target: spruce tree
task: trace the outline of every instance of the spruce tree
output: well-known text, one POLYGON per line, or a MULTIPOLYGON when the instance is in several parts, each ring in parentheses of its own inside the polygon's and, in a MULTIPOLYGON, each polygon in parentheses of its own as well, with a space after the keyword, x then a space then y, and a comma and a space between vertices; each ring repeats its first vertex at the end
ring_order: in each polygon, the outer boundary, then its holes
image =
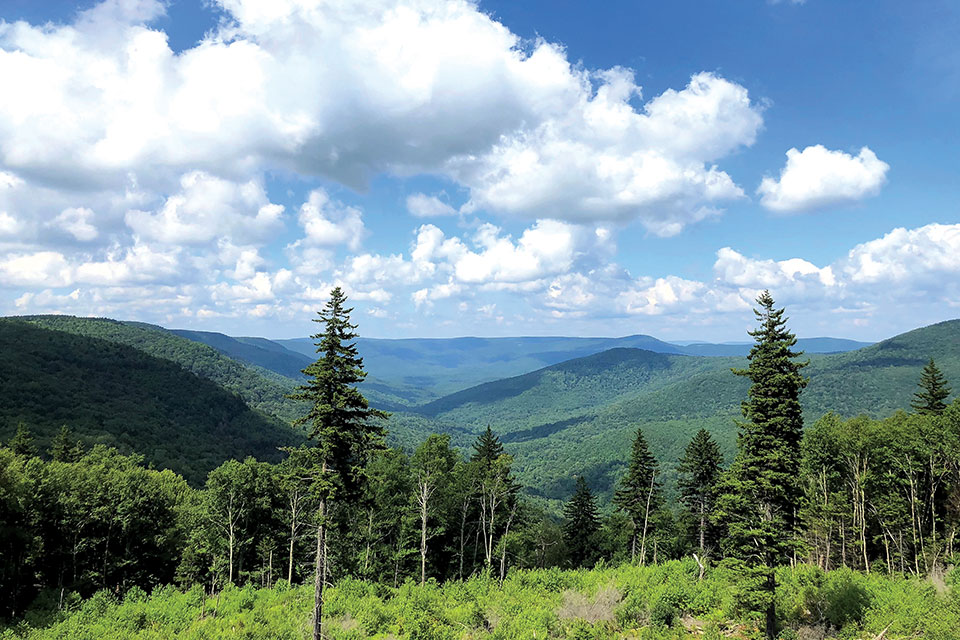
POLYGON ((74 455, 75 448, 73 443, 71 443, 71 432, 67 426, 63 425, 54 438, 49 451, 52 460, 63 462, 75 462, 74 455))
POLYGON ((932 358, 922 371, 918 386, 922 389, 914 394, 915 398, 911 405, 916 412, 923 415, 941 415, 946 408, 945 400, 949 397, 951 390, 944 377, 932 358))
POLYGON ((504 454, 504 448, 502 443, 498 437, 492 431, 491 427, 488 425, 485 431, 478 437, 473 446, 474 452, 471 457, 471 461, 479 463, 482 468, 486 471, 490 469, 493 464, 500 456, 504 454))
POLYGON ((689 443, 678 465, 680 498, 697 523, 697 536, 699 552, 703 556, 706 551, 710 516, 712 512, 721 471, 722 459, 718 445, 705 429, 701 429, 689 443))
POLYGON ((799 373, 808 363, 794 360, 803 353, 793 351, 797 338, 787 330, 784 309, 775 309, 773 297, 765 290, 756 300, 760 308, 754 311, 761 326, 748 333, 756 340, 748 356, 749 366, 733 373, 749 378, 752 384, 742 410, 745 421, 739 422, 738 453, 724 481, 723 494, 717 504, 718 517, 728 530, 723 545, 726 555, 741 561, 754 581, 759 581, 762 588, 752 601, 766 611, 766 634, 771 640, 777 634, 774 602, 775 578, 773 567, 787 563, 796 551, 798 543, 798 519, 802 490, 798 474, 801 464, 802 409, 798 397, 808 381, 799 373))
POLYGON ((39 455, 39 450, 36 445, 32 433, 23 423, 19 423, 15 434, 8 445, 14 454, 25 457, 35 457, 39 455))
POLYGON ((631 560, 635 561, 639 550, 640 564, 646 563, 647 538, 651 532, 652 517, 662 503, 661 484, 658 478, 658 463, 651 453, 644 437, 642 429, 638 429, 633 445, 627 472, 615 493, 613 501, 617 508, 627 514, 631 521, 633 529, 631 540, 631 560))
POLYGON ((379 420, 388 417, 385 412, 370 407, 366 399, 356 387, 367 376, 355 344, 357 325, 350 323, 351 308, 346 308, 346 294, 337 286, 331 291, 330 298, 314 320, 324 328, 313 336, 320 358, 302 371, 309 379, 289 397, 310 403, 309 411, 294 424, 308 426, 310 438, 316 442, 318 465, 315 487, 318 495, 317 542, 315 561, 315 593, 313 631, 313 640, 320 640, 324 589, 328 572, 328 534, 331 503, 336 494, 355 489, 362 476, 362 468, 371 451, 382 446, 383 430, 379 420))
POLYGON ((584 478, 580 475, 577 479, 575 492, 570 501, 565 505, 563 510, 565 521, 563 527, 563 536, 567 547, 569 560, 574 568, 591 564, 596 554, 596 535, 600 528, 600 519, 595 500, 584 478))

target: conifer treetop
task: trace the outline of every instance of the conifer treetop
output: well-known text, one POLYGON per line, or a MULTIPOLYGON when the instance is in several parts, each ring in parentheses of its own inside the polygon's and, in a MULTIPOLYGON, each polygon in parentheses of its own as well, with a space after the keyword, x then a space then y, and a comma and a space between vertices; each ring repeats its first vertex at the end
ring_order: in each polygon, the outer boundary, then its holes
POLYGON ((951 393, 951 389, 942 373, 935 363, 933 358, 924 366, 918 385, 921 389, 914 393, 914 399, 911 403, 912 408, 918 413, 924 415, 941 415, 947 406, 945 402, 951 393))

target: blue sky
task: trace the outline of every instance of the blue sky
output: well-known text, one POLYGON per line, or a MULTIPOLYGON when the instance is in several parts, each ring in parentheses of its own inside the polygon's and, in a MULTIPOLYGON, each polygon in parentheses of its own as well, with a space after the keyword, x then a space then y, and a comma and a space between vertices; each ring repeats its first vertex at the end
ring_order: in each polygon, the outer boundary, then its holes
POLYGON ((9 89, 0 105, 0 312, 99 315, 239 334, 291 337, 309 332, 308 318, 334 284, 347 288, 363 335, 387 337, 478 335, 619 335, 644 332, 666 339, 738 340, 752 323, 751 301, 765 287, 786 307, 798 334, 875 339, 960 315, 960 115, 960 7, 944 0, 919 3, 765 0, 649 2, 459 2, 439 0, 158 2, 154 0, 83 2, 4 0, 0 5, 0 80, 9 89))

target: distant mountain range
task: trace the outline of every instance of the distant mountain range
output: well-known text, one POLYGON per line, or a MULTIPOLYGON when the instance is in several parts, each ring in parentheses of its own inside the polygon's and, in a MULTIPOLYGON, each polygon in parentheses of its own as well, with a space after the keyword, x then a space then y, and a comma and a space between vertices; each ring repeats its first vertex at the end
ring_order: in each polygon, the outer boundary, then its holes
MULTIPOLYGON (((392 408, 417 405, 475 385, 525 373, 569 360, 619 348, 643 349, 657 353, 717 357, 744 356, 749 352, 750 344, 724 344, 696 343, 688 345, 671 344, 646 335, 634 335, 618 338, 542 337, 417 339, 358 339, 357 344, 370 376, 365 387, 384 404, 392 408)), ((204 343, 231 357, 296 379, 301 369, 316 358, 316 349, 311 339, 305 338, 270 341, 262 338, 232 338, 220 333, 174 330, 175 334, 204 343)), ((810 338, 799 340, 798 348, 808 353, 826 353, 850 351, 871 344, 836 338, 810 338)))
MULTIPOLYGON (((747 381, 732 374, 730 368, 745 366, 749 344, 670 344, 647 335, 618 338, 556 338, 359 339, 358 346, 370 375, 362 388, 373 404, 393 412, 389 422, 391 442, 411 448, 431 432, 450 433, 456 446, 467 447, 488 424, 501 436, 530 492, 554 509, 569 494, 576 475, 584 475, 601 494, 607 492, 620 472, 635 430, 642 427, 662 465, 668 490, 674 484, 674 463, 699 427, 712 431, 728 456, 734 449, 740 402, 746 397, 747 381)), ((310 339, 277 340, 162 328, 141 323, 63 316, 37 316, 0 320, 5 368, 0 369, 0 439, 8 438, 21 420, 34 428, 45 442, 66 422, 88 442, 102 442, 142 453, 157 466, 169 466, 195 479, 224 458, 245 456, 274 457, 278 446, 303 441, 303 433, 288 426, 304 409, 285 397, 302 377, 300 371, 317 357, 310 339), (69 371, 68 401, 56 397, 57 379, 69 371), (100 369, 118 372, 105 380, 100 369)), ((958 319, 915 330, 873 345, 832 338, 812 338, 799 341, 809 360, 810 383, 803 396, 806 419, 811 422, 827 411, 880 416, 908 407, 922 366, 933 356, 949 379, 960 388, 960 323, 958 319)))

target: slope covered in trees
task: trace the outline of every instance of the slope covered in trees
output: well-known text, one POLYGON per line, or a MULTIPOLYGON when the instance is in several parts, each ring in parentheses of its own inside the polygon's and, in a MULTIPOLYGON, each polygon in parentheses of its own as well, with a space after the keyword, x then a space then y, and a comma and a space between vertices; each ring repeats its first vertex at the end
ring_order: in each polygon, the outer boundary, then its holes
POLYGON ((61 315, 21 317, 17 319, 49 329, 103 340, 132 347, 148 355, 174 362, 191 372, 240 395, 250 406, 289 422, 300 414, 298 405, 284 397, 295 385, 292 381, 261 368, 254 368, 221 353, 215 348, 177 335, 161 327, 137 322, 125 322, 102 318, 83 318, 61 315))
MULTIPOLYGON (((495 424, 505 443, 509 443, 521 478, 533 493, 550 501, 554 510, 573 489, 571 473, 585 476, 595 491, 609 497, 615 479, 624 467, 617 454, 628 447, 635 428, 642 424, 652 450, 664 464, 664 484, 671 496, 676 486, 675 462, 682 456, 684 446, 701 427, 713 433, 726 459, 732 456, 736 433, 735 421, 749 383, 730 374, 730 367, 744 368, 745 358, 700 358, 622 349, 577 359, 525 375, 480 385, 421 406, 423 418, 397 416, 397 424, 433 424, 432 429, 450 433, 460 447, 488 424, 495 424)), ((811 378, 801 400, 808 424, 830 411, 847 417, 864 413, 877 419, 911 406, 916 383, 924 366, 934 357, 947 379, 960 380, 960 319, 918 329, 856 351, 825 355, 810 354, 805 374, 811 378)))
POLYGON ((239 396, 171 361, 154 357, 125 344, 43 328, 32 323, 6 319, 0 321, 0 396, 0 439, 8 440, 21 422, 32 430, 44 451, 62 425, 67 425, 86 446, 101 444, 116 447, 123 452, 141 452, 157 467, 174 469, 192 481, 202 481, 208 471, 226 459, 254 455, 272 459, 280 457, 276 447, 300 442, 303 437, 277 419, 249 407, 239 396))
POLYGON ((292 379, 300 379, 304 368, 312 362, 312 358, 304 354, 287 349, 278 344, 268 340, 252 338, 235 338, 215 332, 170 329, 170 333, 186 339, 208 345, 227 356, 245 363, 262 368, 292 379))

